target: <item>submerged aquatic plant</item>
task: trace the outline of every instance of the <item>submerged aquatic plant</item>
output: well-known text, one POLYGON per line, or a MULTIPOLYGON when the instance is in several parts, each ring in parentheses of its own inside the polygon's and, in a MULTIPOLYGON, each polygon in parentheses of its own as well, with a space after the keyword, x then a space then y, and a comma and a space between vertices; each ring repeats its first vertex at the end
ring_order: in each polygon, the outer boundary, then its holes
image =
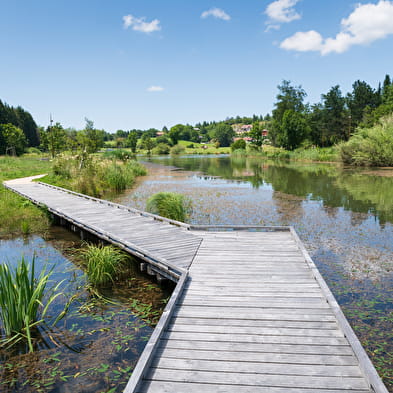
POLYGON ((58 290, 61 282, 46 292, 46 288, 53 270, 48 271, 44 267, 37 278, 35 276, 35 260, 34 256, 31 264, 27 263, 23 257, 18 262, 16 268, 12 268, 7 262, 0 265, 0 318, 5 334, 7 338, 0 343, 3 345, 12 345, 22 340, 27 339, 30 352, 33 352, 33 329, 43 322, 50 304, 61 294, 58 290), (46 300, 44 305, 44 296, 47 295, 46 300))
POLYGON ((148 212, 162 216, 171 219, 184 222, 188 217, 191 210, 191 201, 183 195, 181 194, 170 192, 160 192, 151 196, 147 201, 146 208, 148 212))
POLYGON ((86 265, 86 273, 90 282, 93 287, 103 287, 113 282, 116 275, 121 272, 125 262, 128 258, 128 255, 113 246, 96 245, 88 244, 86 248, 81 251, 81 256, 83 261, 86 265))

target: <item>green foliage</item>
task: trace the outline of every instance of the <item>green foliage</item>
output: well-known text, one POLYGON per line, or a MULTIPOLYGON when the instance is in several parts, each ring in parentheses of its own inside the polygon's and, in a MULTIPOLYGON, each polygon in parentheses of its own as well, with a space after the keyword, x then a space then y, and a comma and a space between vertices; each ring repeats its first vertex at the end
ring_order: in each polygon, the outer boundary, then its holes
POLYGON ((188 217, 191 211, 191 201, 184 196, 184 195, 171 192, 160 192, 151 196, 147 201, 146 208, 148 212, 162 216, 171 219, 178 221, 184 222, 188 217))
POLYGON ((131 148, 131 150, 135 155, 137 148, 138 135, 136 131, 131 131, 128 136, 127 138, 126 145, 131 148))
POLYGON ((23 154, 24 150, 27 145, 27 140, 23 131, 19 128, 10 123, 6 124, 0 124, 0 133, 4 142, 3 149, 0 145, 0 153, 5 153, 11 155, 19 155, 23 154))
POLYGON ((281 131, 279 135, 277 140, 279 145, 283 147, 288 150, 293 150, 298 147, 306 139, 310 132, 310 130, 305 118, 301 113, 291 110, 287 110, 284 114, 282 121, 281 127, 281 131))
POLYGON ((171 149, 169 145, 164 143, 160 143, 152 150, 153 154, 160 155, 164 155, 169 154, 171 149))
POLYGON ((252 128, 248 134, 249 137, 252 138, 251 144, 257 148, 259 149, 262 146, 264 138, 262 134, 262 130, 263 128, 260 124, 259 122, 254 122, 252 128))
POLYGON ((155 140, 148 136, 148 134, 145 134, 142 138, 141 143, 141 147, 146 150, 147 150, 147 154, 149 155, 151 154, 151 150, 156 146, 156 144, 155 140))
POLYGON ((233 141, 233 137, 235 136, 235 133, 233 129, 230 125, 224 123, 220 123, 213 129, 214 137, 217 141, 221 147, 229 147, 233 141))
POLYGON ((132 158, 132 156, 129 151, 121 149, 117 149, 113 150, 107 151, 103 154, 103 157, 108 158, 120 160, 123 162, 126 162, 132 158))
POLYGON ((339 146, 342 161, 347 164, 361 166, 393 166, 393 115, 381 119, 380 123, 370 128, 359 128, 348 142, 344 143, 339 146))
POLYGON ((95 130, 93 121, 89 120, 90 119, 85 118, 86 124, 85 129, 77 134, 77 140, 80 147, 82 151, 84 151, 88 153, 92 153, 97 152, 100 148, 104 146, 104 139, 105 131, 96 129, 95 130))
POLYGON ((39 324, 44 322, 49 305, 61 294, 57 291, 61 282, 47 292, 46 290, 52 271, 47 272, 44 267, 36 278, 35 273, 35 259, 33 258, 31 265, 22 258, 14 270, 9 263, 4 263, 0 264, 0 317, 7 339, 2 341, 2 345, 12 345, 22 340, 27 340, 30 352, 33 352, 33 338, 34 330, 39 324), (46 299, 44 304, 44 294, 46 299))
POLYGON ((95 288, 105 287, 113 283, 117 275, 121 273, 124 268, 124 265, 129 256, 122 251, 112 246, 95 245, 89 244, 85 248, 80 251, 80 255, 85 266, 88 279, 91 285, 95 288))
POLYGON ((237 140, 231 144, 231 150, 232 152, 236 150, 241 150, 239 149, 245 150, 246 148, 246 143, 244 139, 239 139, 237 140))
MULTIPOLYGON (((30 113, 26 111, 21 107, 19 106, 15 108, 8 105, 4 103, 0 100, 0 124, 11 124, 21 129, 26 137, 27 146, 31 146, 35 147, 39 145, 39 136, 36 124, 30 113)), ((1 134, 0 137, 0 154, 3 154, 2 150, 3 144, 2 146, 1 134)))
POLYGON ((118 193, 132 186, 137 176, 141 176, 146 174, 146 169, 140 164, 134 160, 121 161, 117 161, 113 159, 104 159, 94 158, 89 155, 83 156, 60 155, 55 160, 53 164, 53 171, 51 175, 43 179, 43 181, 56 185, 70 189, 74 191, 89 195, 96 197, 101 197, 113 193, 118 193))
POLYGON ((170 150, 170 154, 173 155, 180 155, 184 153, 185 153, 185 147, 183 145, 177 144, 178 145, 174 145, 170 150))

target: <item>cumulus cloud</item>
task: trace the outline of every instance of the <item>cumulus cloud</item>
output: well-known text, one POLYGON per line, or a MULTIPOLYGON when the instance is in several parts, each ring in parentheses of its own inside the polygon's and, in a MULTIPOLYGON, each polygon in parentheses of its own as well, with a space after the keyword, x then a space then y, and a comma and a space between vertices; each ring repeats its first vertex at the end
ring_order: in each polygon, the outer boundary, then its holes
POLYGON ((164 88, 161 86, 156 86, 154 85, 147 88, 148 93, 149 92, 159 92, 164 91, 164 88))
POLYGON ((135 31, 137 31, 145 33, 152 33, 152 32, 161 30, 160 21, 157 19, 155 19, 150 22, 146 22, 144 17, 140 18, 135 17, 131 14, 123 16, 123 25, 126 30, 130 27, 135 31))
POLYGON ((227 21, 228 21, 232 18, 223 10, 218 8, 212 8, 209 10, 205 11, 201 14, 201 18, 206 18, 210 16, 213 16, 214 18, 221 19, 227 21))
POLYGON ((347 51, 354 45, 367 45, 379 39, 385 38, 389 35, 393 34, 393 1, 385 0, 380 0, 375 4, 371 3, 363 4, 358 4, 353 12, 346 18, 342 19, 341 24, 341 30, 334 38, 330 37, 325 39, 317 31, 299 32, 284 40, 280 45, 282 49, 298 51, 316 51, 324 55, 331 53, 342 53, 347 51))
POLYGON ((293 7, 297 4, 299 0, 276 0, 268 5, 265 11, 265 13, 270 19, 266 22, 268 26, 268 30, 273 28, 278 29, 282 23, 288 23, 301 18, 301 16, 293 7))

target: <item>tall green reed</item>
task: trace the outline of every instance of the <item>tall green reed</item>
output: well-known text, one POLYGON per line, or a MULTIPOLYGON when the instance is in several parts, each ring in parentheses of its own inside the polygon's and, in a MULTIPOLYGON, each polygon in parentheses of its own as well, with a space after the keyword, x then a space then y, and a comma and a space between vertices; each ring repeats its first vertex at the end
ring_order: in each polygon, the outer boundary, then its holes
POLYGON ((111 285, 116 277, 123 269, 125 261, 128 259, 128 255, 113 246, 105 246, 88 244, 85 249, 81 250, 80 254, 86 267, 86 274, 91 285, 95 288, 111 285))
POLYGON ((52 269, 48 271, 44 267, 36 278, 35 274, 35 258, 33 257, 31 264, 26 262, 23 256, 18 262, 17 266, 13 268, 9 263, 0 264, 0 318, 6 338, 0 341, 3 346, 11 346, 22 340, 27 340, 30 352, 33 352, 33 341, 34 329, 40 324, 44 322, 50 304, 61 294, 58 290, 61 282, 47 291, 47 284, 49 283, 52 269))

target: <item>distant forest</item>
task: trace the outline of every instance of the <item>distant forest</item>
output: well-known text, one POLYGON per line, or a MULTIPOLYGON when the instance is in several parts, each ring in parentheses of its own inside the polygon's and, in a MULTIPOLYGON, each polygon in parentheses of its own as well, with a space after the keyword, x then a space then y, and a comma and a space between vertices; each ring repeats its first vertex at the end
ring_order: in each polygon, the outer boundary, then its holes
POLYGON ((305 102, 307 94, 301 86, 294 86, 290 81, 284 80, 278 87, 278 92, 272 113, 264 116, 256 115, 249 117, 229 117, 221 121, 202 121, 194 125, 186 124, 177 124, 169 129, 165 127, 161 130, 153 128, 146 130, 137 129, 119 130, 113 133, 95 129, 92 121, 87 119, 85 129, 80 131, 64 127, 59 123, 47 128, 37 126, 31 114, 19 106, 13 108, 0 100, 0 154, 22 154, 27 147, 36 147, 43 151, 51 151, 53 156, 60 151, 68 149, 74 150, 81 147, 93 152, 104 145, 104 141, 117 141, 120 147, 134 147, 139 139, 149 144, 159 143, 176 144, 179 139, 194 142, 206 142, 214 140, 221 146, 230 146, 235 135, 233 125, 253 124, 251 135, 255 137, 263 129, 269 130, 269 140, 271 144, 291 150, 299 147, 316 146, 324 147, 331 146, 342 141, 347 141, 358 127, 371 127, 382 117, 393 113, 393 81, 388 74, 384 79, 374 88, 364 81, 356 80, 352 86, 352 91, 344 95, 338 85, 331 87, 327 93, 321 95, 321 102, 314 104, 305 102), (156 138, 159 131, 162 135, 156 138))

